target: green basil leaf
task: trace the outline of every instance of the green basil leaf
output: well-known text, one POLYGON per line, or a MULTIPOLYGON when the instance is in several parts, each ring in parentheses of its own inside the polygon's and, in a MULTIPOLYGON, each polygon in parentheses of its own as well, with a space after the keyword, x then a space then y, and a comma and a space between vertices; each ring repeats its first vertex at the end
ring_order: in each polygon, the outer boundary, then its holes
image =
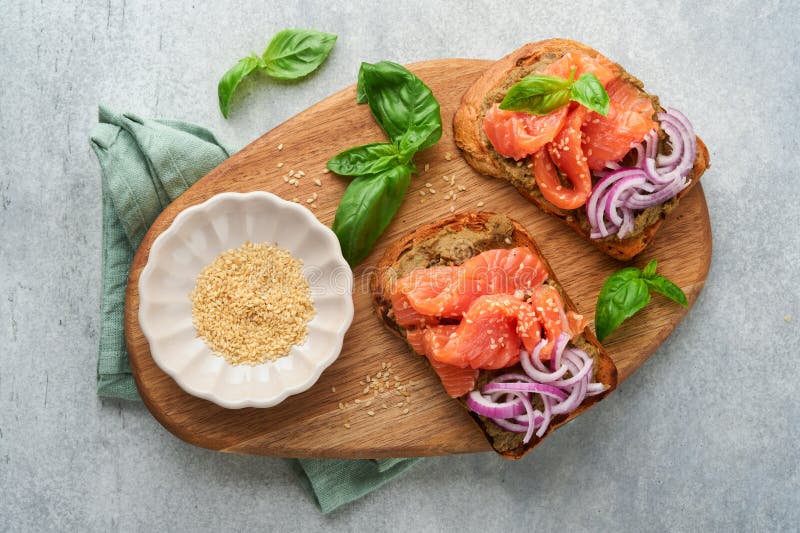
POLYGON ((223 75, 218 84, 218 92, 219 106, 224 118, 228 117, 231 99, 235 90, 242 80, 250 74, 259 66, 260 58, 254 54, 240 60, 229 70, 223 75))
POLYGON ((637 268, 629 267, 617 272, 608 277, 602 287, 597 302, 595 316, 595 327, 598 339, 601 341, 625 320, 643 308, 650 300, 650 296, 647 283, 641 277, 641 273, 637 268))
POLYGON ((401 156, 394 144, 388 143, 373 143, 352 148, 339 153, 326 164, 327 168, 339 175, 346 176, 358 176, 370 174, 377 174, 387 170, 401 163, 401 156))
POLYGON ((571 91, 571 99, 596 112, 603 116, 607 116, 609 109, 610 100, 608 94, 599 80, 594 74, 586 73, 579 77, 579 79, 572 84, 571 91))
POLYGON ((504 110, 518 111, 538 115, 546 115, 568 104, 571 97, 570 89, 571 81, 560 77, 539 75, 532 75, 526 77, 510 88, 499 107, 504 110))
POLYGON ((376 121, 380 125, 391 141, 397 143, 402 153, 409 157, 415 152, 431 146, 441 138, 442 126, 439 104, 428 87, 412 73, 400 65, 390 62, 385 61, 373 64, 362 63, 359 75, 359 85, 362 90, 357 90, 367 102, 376 121))
POLYGON ((642 276, 647 279, 648 278, 652 278, 655 274, 657 266, 657 260, 654 259, 648 263, 645 267, 642 272, 642 276))
POLYGON ((364 83, 364 68, 359 69, 357 84, 356 89, 356 103, 361 104, 367 103, 368 97, 364 83))
POLYGON ((345 258, 352 267, 369 253, 378 238, 388 226, 403 200, 409 185, 412 170, 409 166, 399 165, 379 174, 360 176, 354 179, 346 189, 338 207, 332 229, 338 238, 345 258))
POLYGON ((653 276, 645 279, 645 281, 650 288, 656 292, 688 308, 688 302, 685 293, 676 285, 663 276, 659 275, 653 275, 653 276))
POLYGON ((309 74, 321 65, 328 56, 337 38, 335 35, 312 30, 290 29, 278 32, 272 39, 262 56, 262 68, 270 77, 287 80, 300 78, 309 74))

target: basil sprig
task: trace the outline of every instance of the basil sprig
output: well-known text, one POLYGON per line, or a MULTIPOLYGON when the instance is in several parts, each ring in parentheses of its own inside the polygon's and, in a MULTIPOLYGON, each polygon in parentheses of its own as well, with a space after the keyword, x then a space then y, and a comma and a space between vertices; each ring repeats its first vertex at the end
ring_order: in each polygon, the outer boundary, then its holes
POLYGON ((603 86, 595 75, 590 73, 585 73, 575 80, 576 69, 573 69, 568 79, 555 76, 537 75, 527 76, 511 87, 499 107, 504 110, 518 111, 538 115, 546 115, 565 106, 571 101, 575 101, 588 108, 604 116, 608 115, 609 105, 609 97, 603 86))
POLYGON ((275 79, 288 80, 297 79, 308 75, 320 66, 328 56, 337 38, 335 35, 312 30, 288 29, 279 32, 274 36, 261 56, 253 54, 238 61, 236 65, 223 75, 218 85, 219 106, 223 116, 227 118, 233 93, 242 80, 258 69, 275 79))
POLYGON ((332 229, 339 239, 344 256, 351 265, 355 265, 368 254, 399 208, 407 191, 412 173, 417 172, 412 160, 416 152, 434 145, 442 136, 442 125, 439 105, 429 88, 412 73, 400 65, 386 61, 373 64, 363 63, 358 74, 357 103, 368 103, 373 117, 389 138, 389 142, 372 143, 345 150, 328 161, 327 167, 338 175, 355 177, 345 191, 336 213, 332 229))
POLYGON ((608 277, 602 287, 596 304, 595 321, 595 327, 598 339, 602 341, 625 320, 646 306, 650 299, 650 291, 654 291, 684 306, 689 306, 684 292, 676 285, 663 276, 656 274, 657 261, 653 260, 641 271, 634 267, 623 268, 608 277))

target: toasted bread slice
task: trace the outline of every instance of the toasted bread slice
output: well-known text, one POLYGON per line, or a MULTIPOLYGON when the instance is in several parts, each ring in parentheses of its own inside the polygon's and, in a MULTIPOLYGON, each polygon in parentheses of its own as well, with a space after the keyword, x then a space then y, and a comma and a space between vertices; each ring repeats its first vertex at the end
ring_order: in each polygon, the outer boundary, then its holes
MULTIPOLYGON (((524 197, 546 212, 560 219, 605 253, 619 260, 629 260, 644 249, 651 241, 666 217, 677 205, 680 199, 697 183, 709 164, 708 149, 698 136, 697 143, 697 153, 694 166, 688 176, 691 184, 674 198, 662 205, 650 208, 637 215, 633 232, 621 240, 615 235, 602 239, 589 239, 590 230, 583 208, 569 211, 557 208, 544 199, 536 184, 531 168, 526 164, 520 165, 512 159, 505 158, 495 151, 482 129, 482 121, 487 111, 493 104, 502 100, 510 87, 526 76, 537 72, 570 51, 581 51, 593 57, 601 55, 595 50, 575 41, 563 39, 553 39, 527 44, 496 62, 475 82, 465 94, 453 120, 454 138, 468 163, 479 172, 487 176, 510 181, 524 197)), ((614 63, 619 75, 643 91, 643 83, 614 63)), ((657 112, 662 110, 655 96, 648 95, 653 101, 657 112)))
MULTIPOLYGON (((402 338, 406 340, 406 330, 395 322, 391 299, 392 289, 395 281, 415 269, 443 265, 457 265, 482 252, 493 249, 526 246, 537 253, 541 258, 550 275, 547 283, 558 289, 568 310, 576 311, 575 307, 558 283, 549 265, 532 238, 520 224, 505 216, 483 212, 468 212, 455 215, 437 222, 422 226, 392 244, 378 264, 377 274, 371 278, 371 289, 374 306, 380 318, 389 329, 402 338)), ((594 380, 609 386, 604 393, 589 397, 572 413, 555 417, 541 439, 536 437, 526 444, 522 443, 523 435, 503 430, 487 419, 471 412, 473 418, 496 451, 504 457, 516 459, 520 458, 558 427, 579 415, 610 393, 617 385, 617 369, 588 327, 570 343, 586 352, 594 358, 594 380)), ((497 371, 481 370, 476 387, 481 387, 494 376, 509 371, 521 371, 518 366, 497 371)))

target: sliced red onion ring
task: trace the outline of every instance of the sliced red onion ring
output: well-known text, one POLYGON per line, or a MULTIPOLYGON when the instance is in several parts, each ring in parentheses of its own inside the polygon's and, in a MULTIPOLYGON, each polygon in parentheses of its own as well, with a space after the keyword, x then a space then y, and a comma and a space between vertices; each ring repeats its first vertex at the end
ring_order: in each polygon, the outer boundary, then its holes
POLYGON ((551 362, 551 368, 554 370, 561 367, 561 357, 571 337, 568 333, 562 332, 558 337, 554 345, 554 347, 551 362))
POLYGON ((625 193, 632 194, 636 188, 641 186, 647 183, 647 176, 643 174, 641 175, 633 175, 622 178, 616 182, 605 196, 605 209, 604 207, 605 216, 614 224, 621 227, 623 223, 623 219, 619 211, 622 205, 621 198, 625 193))
POLYGON ((559 388, 550 385, 537 383, 490 383, 483 387, 481 391, 484 395, 494 392, 508 392, 513 393, 520 392, 534 392, 544 396, 549 396, 562 401, 566 399, 567 395, 559 388))
POLYGON ((478 414, 492 418, 501 418, 499 419, 509 418, 523 414, 525 410, 523 403, 519 396, 515 396, 512 400, 502 403, 493 401, 482 394, 478 391, 473 391, 468 394, 465 402, 470 409, 478 414))
POLYGON ((473 391, 467 396, 466 403, 469 408, 480 415, 489 417, 498 427, 510 432, 525 433, 523 443, 529 442, 534 433, 540 438, 547 432, 553 416, 568 414, 576 409, 587 396, 603 393, 607 387, 601 383, 590 383, 595 361, 585 352, 575 347, 566 347, 570 336, 562 332, 554 344, 552 361, 558 369, 550 371, 539 359, 539 353, 548 341, 544 339, 538 343, 531 354, 521 350, 520 358, 524 373, 507 373, 496 377, 479 391, 473 391), (533 409, 534 395, 538 395, 543 405, 543 411, 533 409))
POLYGON ((590 239, 601 239, 615 234, 622 239, 634 230, 636 212, 668 201, 688 186, 687 176, 693 167, 697 149, 697 140, 691 122, 680 112, 670 107, 657 115, 662 129, 667 135, 671 150, 670 154, 658 154, 658 132, 653 130, 647 134, 641 143, 634 143, 631 148, 636 151, 636 160, 633 167, 622 169, 617 161, 606 164, 609 171, 594 172, 600 179, 594 186, 586 205, 586 212, 590 227, 590 239))
MULTIPOLYGON (((538 369, 532 364, 531 359, 532 356, 525 351, 523 349, 520 354, 520 361, 525 373, 536 381, 542 383, 548 383, 559 379, 569 370, 564 364, 557 370, 553 372, 542 371, 538 369)), ((538 344, 542 346, 546 343, 546 340, 543 340, 538 344)))

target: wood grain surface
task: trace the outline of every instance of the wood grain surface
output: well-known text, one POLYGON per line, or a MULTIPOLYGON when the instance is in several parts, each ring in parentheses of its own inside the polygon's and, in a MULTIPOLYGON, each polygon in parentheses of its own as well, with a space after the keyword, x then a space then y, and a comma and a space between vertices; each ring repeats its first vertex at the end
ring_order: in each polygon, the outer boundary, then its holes
MULTIPOLYGON (((623 265, 601 253, 571 230, 524 200, 509 183, 478 176, 460 156, 453 142, 451 121, 463 93, 491 62, 482 60, 444 59, 418 63, 408 66, 431 88, 441 105, 444 133, 441 142, 414 158, 421 174, 414 176, 406 201, 370 256, 355 271, 354 298, 355 316, 339 358, 310 390, 292 397, 274 408, 227 410, 187 394, 154 363, 138 323, 138 281, 155 238, 168 227, 179 212, 223 192, 268 191, 307 206, 324 223, 330 226, 347 180, 323 172, 325 162, 339 151, 359 144, 386 140, 366 106, 355 105, 355 86, 340 91, 270 131, 213 170, 164 210, 147 233, 134 258, 127 287, 125 324, 127 345, 134 377, 146 406, 163 426, 183 440, 202 447, 229 452, 290 457, 348 458, 376 458, 437 455, 489 451, 489 444, 460 404, 448 397, 423 358, 413 355, 404 343, 384 329, 371 307, 368 285, 373 265, 389 242, 417 226, 459 211, 484 210, 508 214, 528 228, 579 311, 592 319, 597 295, 605 277, 623 265), (359 382, 381 370, 382 363, 391 363, 392 372, 410 387, 408 414, 393 406, 399 397, 390 394, 373 399, 370 409, 354 399, 367 399, 359 382), (455 175, 456 182, 456 200, 444 199, 451 187, 442 178, 455 175), (305 172, 295 187, 284 180, 289 170, 305 172), (429 182, 436 194, 419 195, 429 182), (315 192, 319 197, 311 205, 306 202, 315 192)), ((630 264, 641 267, 653 257, 659 260, 658 271, 673 280, 685 291, 691 306, 704 285, 711 258, 711 226, 701 185, 696 187, 686 196, 661 229, 652 245, 630 264)), ((621 382, 648 359, 684 316, 688 310, 656 295, 648 306, 606 339, 605 346, 618 367, 621 382)), ((603 409, 603 402, 582 416, 591 417, 594 410, 603 409)))

